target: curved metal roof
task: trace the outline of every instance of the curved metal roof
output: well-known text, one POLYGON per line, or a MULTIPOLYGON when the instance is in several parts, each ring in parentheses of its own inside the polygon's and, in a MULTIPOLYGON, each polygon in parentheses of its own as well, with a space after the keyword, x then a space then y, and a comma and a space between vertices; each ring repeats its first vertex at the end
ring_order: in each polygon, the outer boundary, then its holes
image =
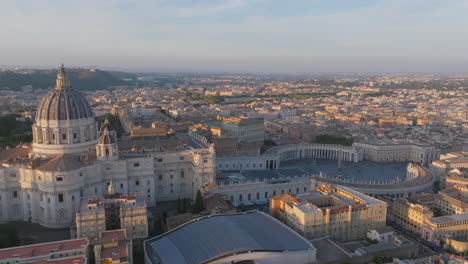
POLYGON ((241 253, 251 251, 272 251, 276 252, 285 251, 300 251, 315 250, 312 244, 294 231, 280 222, 270 216, 258 211, 250 211, 245 213, 233 214, 217 215, 196 219, 171 231, 149 240, 145 241, 145 251, 153 263, 174 263, 185 264, 206 263, 217 258, 236 253, 241 253))

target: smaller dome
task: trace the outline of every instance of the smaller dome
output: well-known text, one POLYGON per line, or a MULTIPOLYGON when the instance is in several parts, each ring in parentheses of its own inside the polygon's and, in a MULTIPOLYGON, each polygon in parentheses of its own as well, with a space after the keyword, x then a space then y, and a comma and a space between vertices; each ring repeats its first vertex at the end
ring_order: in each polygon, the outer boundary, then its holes
POLYGON ((109 130, 106 128, 105 128, 102 135, 100 136, 98 140, 98 144, 102 144, 104 145, 111 144, 115 143, 115 141, 113 137, 109 134, 109 130))
POLYGON ((107 131, 112 131, 114 130, 112 125, 110 123, 107 117, 106 117, 103 123, 99 129, 99 133, 102 134, 103 134, 105 129, 109 130, 107 131))

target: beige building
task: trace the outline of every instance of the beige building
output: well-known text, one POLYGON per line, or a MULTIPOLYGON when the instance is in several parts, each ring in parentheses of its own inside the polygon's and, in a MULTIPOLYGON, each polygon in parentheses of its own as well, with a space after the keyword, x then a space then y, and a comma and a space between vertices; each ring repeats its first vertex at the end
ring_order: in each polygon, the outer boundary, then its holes
POLYGON ((72 237, 83 238, 87 237, 91 241, 94 239, 99 238, 100 232, 108 230, 122 229, 126 230, 127 238, 134 239, 141 239, 149 237, 148 236, 147 207, 143 196, 139 195, 130 195, 110 194, 105 197, 93 198, 84 198, 81 203, 80 209, 76 214, 74 226, 72 226, 72 237))
POLYGON ((443 215, 459 214, 464 213, 468 213, 468 187, 455 185, 451 187, 440 191, 439 190, 439 195, 436 201, 436 207, 440 209, 443 215))
POLYGON ((445 187, 447 188, 451 187, 455 185, 464 186, 468 187, 468 178, 461 177, 457 176, 448 176, 446 177, 445 178, 445 187))
POLYGON ((433 242, 437 244, 441 244, 448 238, 459 238, 457 237, 468 238, 468 213, 464 213, 462 214, 452 215, 437 217, 426 219, 423 228, 423 238, 429 241, 433 242))
POLYGON ((405 161, 414 162, 422 165, 426 165, 431 164, 432 161, 439 159, 440 155, 440 149, 438 149, 433 146, 424 146, 412 144, 374 144, 359 142, 353 143, 353 147, 362 149, 364 153, 364 159, 379 162, 388 162, 405 161))
POLYGON ((0 264, 71 264, 69 263, 78 264, 84 264, 88 263, 88 256, 87 252, 89 243, 87 238, 82 239, 77 239, 65 240, 29 245, 0 249, 0 264))
POLYGON ((104 231, 100 233, 99 238, 93 241, 94 247, 93 249, 95 258, 95 264, 133 264, 132 241, 127 238, 125 229, 116 230, 104 231))
POLYGON ((207 130, 210 130, 213 135, 220 137, 233 137, 237 138, 239 142, 264 142, 264 137, 265 131, 264 120, 260 118, 249 118, 225 117, 218 116, 218 120, 214 121, 206 122, 199 126, 207 130))
POLYGON ((433 212, 427 207, 421 204, 412 203, 407 200, 403 198, 398 198, 392 202, 391 207, 389 211, 394 222, 405 229, 418 234, 422 236, 423 230, 422 228, 425 220, 433 216, 433 212))
POLYGON ((335 239, 340 240, 348 240, 365 238, 368 230, 379 228, 385 226, 387 205, 386 203, 343 186, 335 185, 323 185, 314 188, 314 190, 298 196, 291 194, 282 194, 275 196, 270 199, 270 213, 275 217, 295 230, 307 238, 313 238, 325 236, 330 236, 335 239))

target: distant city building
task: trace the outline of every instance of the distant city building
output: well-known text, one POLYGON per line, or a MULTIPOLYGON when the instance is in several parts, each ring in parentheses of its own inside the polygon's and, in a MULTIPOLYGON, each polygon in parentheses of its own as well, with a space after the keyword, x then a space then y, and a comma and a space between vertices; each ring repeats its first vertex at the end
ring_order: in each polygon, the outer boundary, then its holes
POLYGON ((67 240, 22 246, 4 249, 0 249, 0 264, 71 264, 69 263, 78 264, 87 264, 88 262, 87 254, 88 246, 88 239, 74 239, 72 240, 67 240))
POLYGON ((329 236, 335 239, 342 240, 364 239, 369 229, 374 229, 384 227, 386 219, 387 204, 383 201, 379 200, 342 186, 334 185, 323 185, 317 187, 312 191, 302 194, 298 196, 286 193, 275 196, 270 199, 270 214, 283 222, 307 238, 315 238, 325 236, 329 236))
POLYGON ((215 136, 222 137, 233 137, 237 138, 239 142, 263 142, 265 137, 265 133, 264 120, 260 118, 247 118, 225 117, 218 116, 218 120, 203 123, 202 127, 205 127, 211 131, 215 136))
POLYGON ((310 242, 280 222, 266 214, 256 211, 251 211, 243 213, 216 215, 199 218, 191 221, 168 232, 145 241, 144 247, 146 264, 163 264, 170 263, 186 264, 209 263, 263 263, 267 264, 284 263, 311 263, 316 261, 316 249, 310 242))

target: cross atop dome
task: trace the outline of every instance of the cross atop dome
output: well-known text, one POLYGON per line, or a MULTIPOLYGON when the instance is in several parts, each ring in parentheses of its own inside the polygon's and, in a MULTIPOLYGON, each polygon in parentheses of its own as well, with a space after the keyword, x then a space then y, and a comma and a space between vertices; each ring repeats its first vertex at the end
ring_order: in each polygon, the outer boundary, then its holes
POLYGON ((68 89, 72 88, 71 83, 71 82, 67 77, 65 70, 64 65, 62 64, 57 75, 56 84, 56 89, 68 89))

